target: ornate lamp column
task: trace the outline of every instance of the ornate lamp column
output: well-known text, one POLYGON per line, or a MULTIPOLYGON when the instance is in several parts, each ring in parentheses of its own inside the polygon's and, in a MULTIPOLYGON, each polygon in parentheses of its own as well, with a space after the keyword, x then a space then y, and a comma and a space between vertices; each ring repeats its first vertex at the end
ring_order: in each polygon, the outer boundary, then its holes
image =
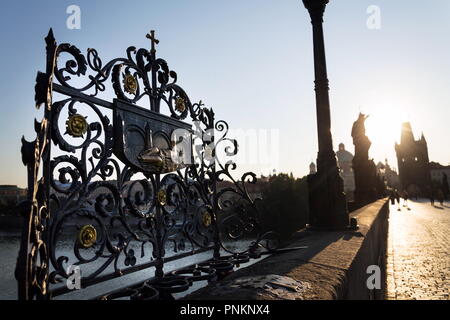
POLYGON ((308 176, 310 215, 310 229, 317 230, 327 230, 344 229, 349 227, 349 218, 346 200, 343 190, 343 182, 340 176, 335 154, 333 150, 330 115, 329 90, 327 74, 323 29, 323 16, 327 2, 330 0, 302 0, 311 17, 313 29, 315 84, 318 139, 319 148, 317 162, 317 173, 308 176))

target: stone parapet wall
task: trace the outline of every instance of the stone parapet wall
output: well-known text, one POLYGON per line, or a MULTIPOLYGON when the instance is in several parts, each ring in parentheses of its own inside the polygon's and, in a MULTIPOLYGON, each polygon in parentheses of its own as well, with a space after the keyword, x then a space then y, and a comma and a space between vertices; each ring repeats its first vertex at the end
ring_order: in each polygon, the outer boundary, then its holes
POLYGON ((242 299, 255 300, 314 299, 370 299, 383 298, 385 282, 385 261, 388 226, 388 216, 389 208, 387 200, 383 199, 370 204, 351 213, 351 217, 357 218, 359 227, 358 231, 336 232, 311 232, 303 229, 297 233, 296 240, 289 247, 307 246, 307 249, 301 249, 275 254, 246 268, 238 270, 220 281, 211 284, 183 298, 190 300, 238 300, 242 299), (369 290, 366 283, 371 274, 366 273, 369 265, 378 265, 381 270, 381 290, 369 290))

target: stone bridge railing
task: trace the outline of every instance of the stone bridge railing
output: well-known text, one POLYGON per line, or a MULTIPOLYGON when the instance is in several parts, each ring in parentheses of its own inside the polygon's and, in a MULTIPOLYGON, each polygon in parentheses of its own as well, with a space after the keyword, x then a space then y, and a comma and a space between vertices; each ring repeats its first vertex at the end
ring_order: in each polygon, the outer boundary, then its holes
POLYGON ((385 264, 389 208, 387 199, 383 199, 370 204, 355 211, 349 215, 358 219, 359 227, 358 231, 336 232, 312 232, 305 230, 300 230, 290 247, 307 246, 307 248, 290 251, 273 255, 246 268, 238 270, 221 281, 209 285, 189 295, 184 299, 193 300, 218 300, 227 299, 234 300, 246 299, 250 300, 321 299, 380 299, 384 298, 385 276, 385 264), (381 289, 371 289, 367 286, 368 278, 377 273, 368 266, 379 266, 381 289))

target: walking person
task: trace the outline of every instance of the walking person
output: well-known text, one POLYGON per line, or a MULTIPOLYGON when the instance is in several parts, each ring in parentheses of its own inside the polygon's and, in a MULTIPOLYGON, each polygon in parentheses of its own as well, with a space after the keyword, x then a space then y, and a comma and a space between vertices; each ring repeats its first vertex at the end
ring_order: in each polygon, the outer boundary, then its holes
POLYGON ((432 190, 430 192, 430 202, 432 206, 435 206, 434 201, 435 201, 434 196, 434 194, 432 190))
POLYGON ((395 205, 395 195, 394 190, 390 190, 389 198, 391 203, 391 205, 395 205))
POLYGON ((401 211, 400 202, 400 196, 397 190, 395 190, 394 194, 398 207, 397 211, 401 211))
POLYGON ((405 189, 402 194, 403 200, 403 204, 404 202, 403 206, 407 208, 408 209, 409 209, 408 206, 408 196, 409 196, 407 191, 405 189))
POLYGON ((440 188, 438 191, 437 198, 440 203, 440 204, 443 208, 444 197, 444 194, 442 190, 440 188))

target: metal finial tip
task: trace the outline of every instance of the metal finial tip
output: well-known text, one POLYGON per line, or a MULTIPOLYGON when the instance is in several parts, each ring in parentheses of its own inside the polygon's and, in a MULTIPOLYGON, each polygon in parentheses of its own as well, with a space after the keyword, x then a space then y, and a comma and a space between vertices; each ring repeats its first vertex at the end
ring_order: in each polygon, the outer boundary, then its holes
POLYGON ((50 28, 48 33, 45 39, 47 42, 51 42, 55 40, 52 28, 50 28))

